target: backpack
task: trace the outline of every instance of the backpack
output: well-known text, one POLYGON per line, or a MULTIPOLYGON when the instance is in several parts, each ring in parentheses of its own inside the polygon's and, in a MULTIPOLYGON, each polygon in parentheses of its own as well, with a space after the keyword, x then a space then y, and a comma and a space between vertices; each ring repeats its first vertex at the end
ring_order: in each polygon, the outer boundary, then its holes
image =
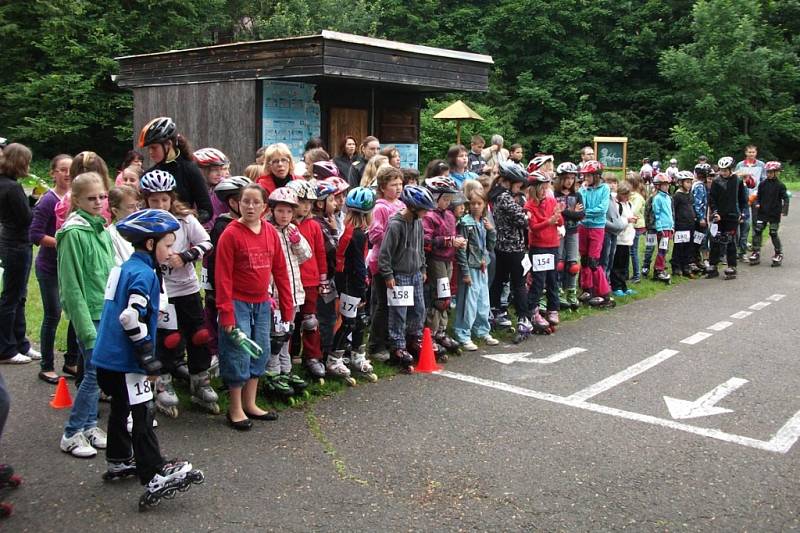
POLYGON ((646 229, 651 230, 655 230, 656 226, 655 217, 653 210, 653 199, 655 195, 651 195, 647 200, 645 206, 644 213, 646 229))

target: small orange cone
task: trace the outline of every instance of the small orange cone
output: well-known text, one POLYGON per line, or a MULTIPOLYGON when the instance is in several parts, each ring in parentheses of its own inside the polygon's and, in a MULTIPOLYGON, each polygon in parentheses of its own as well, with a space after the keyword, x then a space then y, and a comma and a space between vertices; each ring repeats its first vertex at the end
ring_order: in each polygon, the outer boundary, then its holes
POLYGON ((65 378, 62 375, 59 379, 54 396, 50 403, 50 406, 57 409, 60 409, 72 407, 73 403, 65 378))
POLYGON ((436 364, 433 348, 433 344, 431 332, 429 328, 424 328, 423 336, 418 365, 414 368, 415 372, 427 373, 431 373, 435 371, 442 370, 440 366, 436 364))

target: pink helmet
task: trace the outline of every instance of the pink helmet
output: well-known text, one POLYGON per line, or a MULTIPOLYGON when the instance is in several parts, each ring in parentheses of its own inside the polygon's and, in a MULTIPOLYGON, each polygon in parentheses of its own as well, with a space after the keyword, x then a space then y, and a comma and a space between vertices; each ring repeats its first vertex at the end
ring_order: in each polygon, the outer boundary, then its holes
POLYGON ((342 178, 337 176, 332 176, 325 179, 324 181, 332 184, 337 187, 337 192, 334 194, 340 194, 346 191, 349 187, 348 182, 342 178))
POLYGON ((598 161, 594 160, 590 160, 583 163, 579 170, 579 174, 598 174, 602 172, 604 168, 604 165, 598 161))
POLYGON ((338 167, 331 161, 319 161, 314 163, 312 167, 313 171, 313 177, 319 180, 324 180, 332 176, 338 177, 339 175, 338 167))
POLYGON ((770 161, 765 164, 765 170, 768 171, 780 171, 782 170, 782 166, 780 162, 778 161, 770 161))
POLYGON ((276 189, 269 195, 268 202, 269 206, 273 207, 279 203, 284 203, 296 208, 299 204, 298 198, 296 192, 287 187, 281 187, 276 189))
POLYGON ((220 167, 228 165, 230 163, 227 157, 220 150, 213 148, 205 148, 195 151, 193 155, 199 167, 220 167))
POLYGON ((670 177, 667 174, 660 172, 653 177, 652 182, 652 183, 656 185, 663 184, 669 184, 671 181, 670 177))

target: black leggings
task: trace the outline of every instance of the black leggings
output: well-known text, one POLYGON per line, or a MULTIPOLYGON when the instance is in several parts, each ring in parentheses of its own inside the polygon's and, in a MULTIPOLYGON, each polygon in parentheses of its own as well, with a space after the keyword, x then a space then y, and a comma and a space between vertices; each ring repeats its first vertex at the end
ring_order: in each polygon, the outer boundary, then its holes
POLYGON ((211 360, 211 356, 207 343, 195 344, 193 337, 198 331, 205 328, 205 317, 199 292, 188 295, 169 298, 169 303, 174 305, 177 316, 178 330, 158 329, 158 336, 157 355, 163 366, 162 372, 172 372, 178 364, 182 362, 184 348, 187 354, 189 372, 194 375, 209 369, 211 360), (173 348, 167 348, 164 344, 165 337, 176 332, 182 336, 179 344, 173 348))
POLYGON ((496 250, 496 265, 495 276, 490 289, 490 302, 493 309, 500 309, 501 294, 504 283, 510 280, 511 292, 518 318, 529 318, 529 314, 527 298, 527 289, 522 264, 522 260, 526 253, 525 251, 515 252, 505 252, 496 250))

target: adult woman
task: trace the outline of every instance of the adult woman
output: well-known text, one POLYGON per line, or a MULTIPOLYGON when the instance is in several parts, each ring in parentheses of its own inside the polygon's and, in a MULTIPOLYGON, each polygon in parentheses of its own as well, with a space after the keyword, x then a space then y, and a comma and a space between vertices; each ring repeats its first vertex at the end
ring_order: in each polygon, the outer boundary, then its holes
POLYGON ((360 148, 360 154, 357 160, 352 164, 352 171, 348 177, 348 182, 352 188, 360 185, 367 162, 380 152, 380 142, 375 136, 367 136, 362 141, 360 148))
POLYGON ((18 364, 29 363, 33 358, 38 359, 42 356, 32 348, 26 336, 25 308, 28 278, 30 273, 32 258, 32 248, 29 237, 29 231, 32 215, 28 200, 18 179, 28 175, 32 154, 29 148, 16 142, 5 147, 0 158, 0 259, 4 268, 3 277, 3 289, 0 295, 0 363, 18 364))
POLYGON ((351 183, 350 178, 350 173, 354 171, 353 166, 357 159, 356 151, 358 143, 354 137, 349 135, 344 137, 339 147, 339 155, 333 159, 339 171, 339 176, 351 183))
POLYGON ((289 182, 296 178, 294 175, 294 164, 291 152, 286 144, 282 143, 277 143, 269 146, 265 153, 265 174, 259 177, 257 182, 267 193, 267 195, 271 194, 275 189, 286 186, 289 182))
POLYGON ((212 217, 213 209, 205 179, 193 159, 193 153, 188 142, 182 135, 177 133, 177 129, 173 120, 168 117, 157 117, 146 124, 142 129, 139 136, 139 147, 147 147, 149 157, 155 163, 147 172, 157 169, 167 171, 175 178, 177 186, 176 191, 178 199, 195 208, 197 212, 197 218, 203 224, 212 217))

